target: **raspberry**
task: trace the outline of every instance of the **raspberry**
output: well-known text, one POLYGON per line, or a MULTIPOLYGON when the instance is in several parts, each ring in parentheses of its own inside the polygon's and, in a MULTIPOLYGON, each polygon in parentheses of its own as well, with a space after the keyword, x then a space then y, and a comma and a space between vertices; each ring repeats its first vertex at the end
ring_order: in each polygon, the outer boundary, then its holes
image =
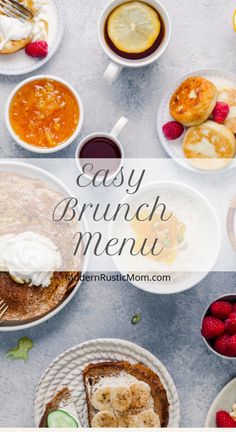
POLYGON ((230 336, 226 334, 224 334, 215 339, 215 350, 219 353, 225 356, 231 356, 230 353, 231 353, 229 348, 228 345, 228 341, 229 343, 230 336))
POLYGON ((175 140, 179 138, 180 138, 184 131, 184 127, 178 122, 174 121, 170 121, 164 125, 162 129, 165 136, 168 140, 175 140))
POLYGON ((223 102, 217 102, 212 114, 213 116, 213 120, 218 123, 221 124, 223 124, 227 118, 229 113, 230 109, 229 105, 223 102))
POLYGON ((228 349, 230 354, 228 354, 232 357, 235 357, 236 355, 236 335, 234 335, 230 337, 228 341, 228 349))
POLYGON ((234 312, 235 313, 231 313, 228 318, 225 322, 225 328, 226 332, 230 335, 235 335, 236 333, 236 313, 234 312))
POLYGON ((232 311, 233 313, 233 307, 231 303, 226 301, 217 301, 212 304, 210 310, 211 310, 211 314, 216 318, 223 320, 227 319, 229 316, 232 311))
POLYGON ((202 330, 202 335, 207 339, 212 339, 216 337, 221 335, 224 331, 225 330, 225 326, 223 322, 218 319, 211 316, 208 316, 203 319, 202 330))
POLYGON ((25 50, 26 54, 32 57, 37 58, 44 58, 47 56, 48 52, 48 43, 45 41, 37 41, 30 43, 26 46, 25 50))
POLYGON ((216 415, 216 424, 218 428, 234 428, 236 427, 236 423, 232 418, 229 413, 228 413, 225 411, 218 411, 216 415))

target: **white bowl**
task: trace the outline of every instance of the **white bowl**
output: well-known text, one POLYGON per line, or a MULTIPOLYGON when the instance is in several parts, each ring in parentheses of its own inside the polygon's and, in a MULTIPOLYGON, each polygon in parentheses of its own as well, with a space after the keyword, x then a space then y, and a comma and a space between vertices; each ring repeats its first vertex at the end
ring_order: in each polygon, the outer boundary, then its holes
MULTIPOLYGON (((198 191, 191 187, 181 183, 173 181, 159 181, 148 184, 140 189, 137 195, 142 194, 147 197, 147 193, 154 190, 154 188, 158 190, 158 187, 164 189, 168 188, 174 191, 183 193, 188 195, 190 199, 194 199, 203 205, 211 221, 212 233, 214 228, 215 235, 214 240, 215 242, 209 266, 207 269, 191 272, 189 276, 185 280, 173 281, 170 283, 165 282, 159 283, 160 282, 155 283, 148 281, 139 281, 135 280, 129 281, 136 287, 148 292, 155 294, 160 294, 164 295, 169 294, 173 294, 185 291, 193 287, 202 281, 214 267, 218 258, 221 246, 221 237, 222 237, 220 224, 215 210, 208 200, 198 191)), ((118 255, 113 256, 114 263, 120 272, 125 276, 128 274, 140 273, 144 274, 161 271, 160 269, 154 270, 148 270, 140 267, 140 271, 127 271, 127 257, 122 257, 122 253, 119 257, 118 255)), ((115 223, 111 221, 109 229, 109 235, 111 238, 118 237, 114 231, 115 227, 115 223)), ((129 201, 127 194, 121 202, 123 204, 129 201)), ((163 271, 170 273, 176 271, 170 268, 167 270, 163 271)), ((125 227, 121 227, 120 229, 122 233, 126 231, 125 227)))
MULTIPOLYGON (((35 178, 47 184, 51 188, 61 193, 66 194, 66 196, 71 196, 70 190, 56 177, 45 170, 42 169, 30 164, 19 162, 0 161, 0 173, 15 173, 26 177, 35 178)), ((77 286, 74 288, 70 294, 58 307, 41 318, 22 324, 16 325, 0 326, 0 332, 6 332, 17 331, 30 328, 35 326, 41 324, 54 316, 59 312, 72 300, 79 288, 82 282, 78 282, 77 286)), ((82 274, 86 272, 88 263, 89 255, 87 254, 83 258, 83 265, 81 270, 82 274)), ((81 222, 80 221, 82 231, 88 231, 88 226, 87 221, 84 216, 81 222)))
MULTIPOLYGON (((208 314, 210 310, 211 305, 216 302, 219 301, 232 301, 236 303, 236 294, 234 293, 230 294, 227 294, 219 297, 212 301, 210 305, 208 306, 203 315, 201 322, 201 327, 202 329, 203 320, 208 314)), ((202 336, 202 338, 208 349, 213 353, 219 357, 223 359, 231 360, 236 361, 236 357, 232 357, 226 356, 217 352, 212 345, 206 338, 202 336)))
POLYGON ((49 75, 38 75, 29 78, 23 81, 15 87, 8 98, 5 110, 5 120, 7 128, 11 136, 16 143, 25 149, 31 152, 39 154, 49 154, 57 152, 69 146, 76 138, 80 132, 82 128, 84 117, 84 113, 83 104, 81 99, 75 88, 66 81, 62 79, 55 76, 49 75), (41 79, 50 79, 58 82, 62 84, 68 88, 74 96, 78 104, 80 111, 80 116, 78 124, 76 129, 72 136, 62 143, 52 148, 44 148, 31 145, 27 143, 20 139, 13 129, 10 122, 9 113, 11 103, 13 98, 19 89, 20 89, 27 83, 35 81, 41 79))

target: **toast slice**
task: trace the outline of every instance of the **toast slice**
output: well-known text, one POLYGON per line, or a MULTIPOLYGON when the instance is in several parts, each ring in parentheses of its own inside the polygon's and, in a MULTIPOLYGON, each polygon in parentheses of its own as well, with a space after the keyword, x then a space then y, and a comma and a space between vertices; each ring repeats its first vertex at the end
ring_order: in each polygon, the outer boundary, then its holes
POLYGON ((145 382, 149 385, 153 402, 153 409, 155 413, 159 415, 161 427, 167 427, 169 418, 169 404, 166 391, 164 388, 158 375, 149 368, 142 364, 138 364, 132 365, 128 362, 124 361, 119 361, 117 362, 107 362, 88 365, 83 372, 83 376, 86 393, 89 426, 91 427, 93 417, 94 417, 97 412, 92 403, 92 397, 100 381, 101 380, 112 379, 113 382, 121 376, 130 376, 139 381, 145 382))
POLYGON ((79 421, 73 399, 69 390, 66 386, 56 394, 53 398, 46 406, 45 411, 39 425, 40 428, 47 428, 48 426, 48 422, 47 422, 49 414, 58 410, 62 410, 67 413, 74 418, 74 419, 78 424, 79 426, 79 421))

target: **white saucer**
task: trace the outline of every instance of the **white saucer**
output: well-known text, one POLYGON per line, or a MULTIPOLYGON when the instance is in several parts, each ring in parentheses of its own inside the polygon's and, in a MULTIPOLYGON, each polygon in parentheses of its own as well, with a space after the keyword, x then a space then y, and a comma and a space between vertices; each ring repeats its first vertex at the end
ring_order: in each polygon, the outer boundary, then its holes
MULTIPOLYGON (((174 159, 176 163, 189 170, 203 174, 216 173, 220 171, 211 171, 199 170, 190 164, 187 160, 182 150, 183 135, 178 140, 172 141, 168 141, 164 135, 162 129, 163 125, 169 121, 173 120, 169 111, 169 103, 172 95, 182 82, 187 78, 191 76, 201 76, 208 79, 213 82, 217 86, 223 86, 225 85, 236 86, 236 76, 231 73, 215 69, 204 69, 194 71, 185 75, 172 85, 162 100, 159 107, 157 115, 157 126, 158 136, 161 143, 164 149, 169 156, 174 159)), ((236 159, 235 159, 222 171, 230 170, 236 167, 236 159)))
POLYGON ((68 385, 74 399, 79 419, 83 427, 88 427, 88 418, 85 392, 82 373, 86 366, 91 363, 111 361, 127 361, 133 364, 138 363, 144 364, 158 374, 166 390, 170 406, 169 409, 169 420, 168 427, 179 427, 180 417, 180 409, 179 400, 176 388, 172 379, 164 365, 153 355, 148 351, 137 345, 127 341, 116 339, 98 339, 83 343, 70 349, 59 356, 48 368, 41 379, 37 389, 34 402, 35 414, 35 426, 38 427, 41 418, 45 410, 45 406, 53 397, 57 391, 68 385))
POLYGON ((53 56, 56 52, 61 42, 64 31, 64 20, 63 5, 62 0, 49 0, 49 13, 52 18, 50 22, 49 29, 48 40, 49 48, 49 52, 47 56, 43 59, 37 59, 30 57, 26 55, 24 49, 19 51, 19 52, 7 55, 0 55, 0 75, 15 76, 29 73, 38 69, 49 61, 53 56))
POLYGON ((227 384, 221 391, 216 398, 212 404, 208 412, 205 424, 205 428, 215 428, 216 426, 216 413, 221 410, 225 411, 230 412, 232 411, 232 407, 236 402, 236 378, 235 378, 227 384))

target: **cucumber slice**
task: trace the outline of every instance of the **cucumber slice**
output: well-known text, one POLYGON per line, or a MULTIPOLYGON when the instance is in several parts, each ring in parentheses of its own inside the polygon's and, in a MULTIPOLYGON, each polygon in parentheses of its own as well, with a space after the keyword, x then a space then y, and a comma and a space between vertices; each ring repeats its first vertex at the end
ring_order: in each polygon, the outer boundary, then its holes
POLYGON ((48 428, 78 428, 79 426, 75 419, 70 415, 64 411, 62 410, 57 410, 52 412, 48 415, 47 422, 48 428))

